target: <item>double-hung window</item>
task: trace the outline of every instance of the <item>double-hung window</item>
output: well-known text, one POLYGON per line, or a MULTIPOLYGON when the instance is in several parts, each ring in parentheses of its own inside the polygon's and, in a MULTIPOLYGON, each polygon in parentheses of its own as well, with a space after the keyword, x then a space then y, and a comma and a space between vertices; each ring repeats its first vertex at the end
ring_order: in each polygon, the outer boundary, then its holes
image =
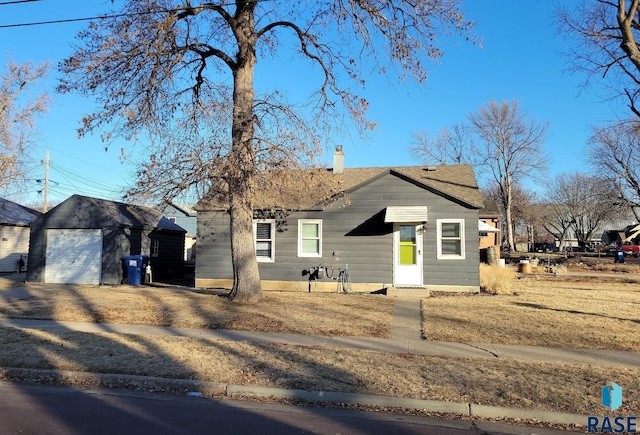
POLYGON ((465 259, 464 219, 463 219, 439 219, 437 222, 437 259, 465 259))
POLYGON ((255 220, 253 224, 254 226, 254 243, 257 261, 262 262, 275 262, 275 220, 255 220))
POLYGON ((300 219, 298 222, 298 257, 322 257, 322 220, 312 219, 300 219))

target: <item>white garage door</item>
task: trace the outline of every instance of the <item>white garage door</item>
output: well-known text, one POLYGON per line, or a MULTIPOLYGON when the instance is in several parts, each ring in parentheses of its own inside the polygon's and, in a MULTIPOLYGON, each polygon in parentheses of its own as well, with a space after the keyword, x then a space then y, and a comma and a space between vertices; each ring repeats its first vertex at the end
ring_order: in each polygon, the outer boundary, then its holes
POLYGON ((102 254, 102 230, 98 229, 47 229, 47 243, 45 265, 45 283, 92 284, 99 284, 101 276, 102 254))

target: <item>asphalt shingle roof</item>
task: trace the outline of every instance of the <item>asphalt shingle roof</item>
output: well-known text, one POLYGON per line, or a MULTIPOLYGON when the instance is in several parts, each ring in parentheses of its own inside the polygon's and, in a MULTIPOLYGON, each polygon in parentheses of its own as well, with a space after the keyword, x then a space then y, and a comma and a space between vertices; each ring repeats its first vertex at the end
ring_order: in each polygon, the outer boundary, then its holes
MULTIPOLYGON (((336 196, 352 191, 378 177, 391 173, 409 180, 425 188, 478 209, 484 206, 471 165, 440 165, 434 166, 369 167, 363 168, 345 168, 343 173, 334 174, 330 170, 317 170, 299 171, 284 175, 262 175, 267 181, 263 187, 257 180, 256 194, 253 203, 255 209, 264 209, 272 207, 282 207, 299 210, 310 209, 336 196)), ((215 199, 205 198, 196 207, 201 210, 227 209, 226 205, 215 199)))
POLYGON ((32 210, 13 202, 2 198, 0 198, 0 224, 7 225, 28 226, 37 216, 41 214, 39 211, 32 210))
POLYGON ((107 200, 78 195, 74 195, 67 200, 68 201, 87 203, 99 210, 106 217, 125 227, 137 228, 146 227, 154 229, 163 230, 179 231, 186 232, 183 228, 176 224, 170 221, 160 213, 152 208, 130 204, 107 200))

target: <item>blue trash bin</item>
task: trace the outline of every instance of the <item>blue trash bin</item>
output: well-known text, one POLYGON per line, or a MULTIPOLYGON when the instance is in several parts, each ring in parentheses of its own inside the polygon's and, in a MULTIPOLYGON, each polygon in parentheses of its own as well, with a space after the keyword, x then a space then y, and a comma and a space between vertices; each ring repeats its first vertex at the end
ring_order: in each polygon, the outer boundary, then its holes
POLYGON ((149 257, 141 255, 123 256, 123 267, 125 272, 124 281, 132 285, 138 286, 144 284, 144 279, 146 266, 149 264, 149 257))
POLYGON ((616 254, 614 262, 617 263, 625 263, 624 252, 623 250, 619 250, 615 252, 617 253, 616 254))

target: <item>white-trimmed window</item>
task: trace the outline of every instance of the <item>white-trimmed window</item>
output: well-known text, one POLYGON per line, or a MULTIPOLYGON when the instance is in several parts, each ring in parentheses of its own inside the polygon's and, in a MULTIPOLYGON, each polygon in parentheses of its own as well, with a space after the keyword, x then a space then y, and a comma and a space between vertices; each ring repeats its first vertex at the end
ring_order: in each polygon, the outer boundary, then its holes
POLYGON ((437 219, 437 259, 465 259, 464 219, 437 219))
POLYGON ((322 220, 314 219, 300 219, 298 222, 298 257, 322 257, 322 220))
POLYGON ((159 255, 159 240, 157 239, 153 239, 151 243, 151 257, 158 257, 159 255))
POLYGON ((260 220, 254 220, 253 224, 254 230, 254 244, 257 261, 262 262, 275 262, 275 220, 271 219, 262 219, 260 220))

